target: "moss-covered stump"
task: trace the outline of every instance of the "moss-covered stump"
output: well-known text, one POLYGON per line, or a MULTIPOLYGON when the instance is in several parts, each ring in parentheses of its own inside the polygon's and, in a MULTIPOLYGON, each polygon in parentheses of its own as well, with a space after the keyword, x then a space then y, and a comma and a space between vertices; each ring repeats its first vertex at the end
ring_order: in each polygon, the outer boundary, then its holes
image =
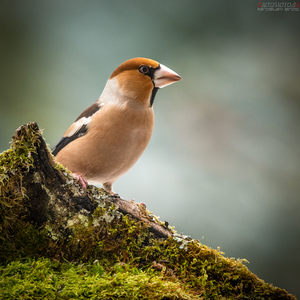
POLYGON ((222 252, 212 249, 189 237, 177 234, 168 224, 161 222, 143 206, 112 196, 101 189, 91 186, 85 192, 73 178, 71 173, 55 161, 48 148, 36 123, 30 123, 17 129, 13 138, 11 148, 0 155, 0 299, 194 299, 297 299, 285 291, 266 283, 250 272, 244 264, 245 260, 235 260, 224 257, 222 252))

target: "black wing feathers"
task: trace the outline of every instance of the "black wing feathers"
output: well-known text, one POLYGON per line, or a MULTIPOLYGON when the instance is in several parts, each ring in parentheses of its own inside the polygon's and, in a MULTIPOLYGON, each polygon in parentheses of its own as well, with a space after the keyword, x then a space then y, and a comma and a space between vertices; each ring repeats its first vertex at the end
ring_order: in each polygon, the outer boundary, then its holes
POLYGON ((87 118, 91 116, 97 112, 100 108, 99 104, 100 103, 96 102, 94 103, 81 113, 77 119, 76 118, 75 122, 84 117, 87 118))
POLYGON ((58 152, 71 142, 76 139, 84 135, 87 131, 87 125, 83 125, 75 134, 69 137, 63 137, 53 149, 52 147, 52 153, 54 156, 58 154, 58 152))
MULTIPOLYGON (((86 133, 88 129, 87 127, 87 123, 84 123, 73 135, 65 137, 62 138, 54 148, 52 148, 52 153, 53 155, 57 155, 60 150, 62 149, 71 142, 76 139, 82 136, 86 133)), ((88 118, 95 114, 101 107, 98 102, 95 102, 79 115, 79 117, 74 121, 76 122, 83 118, 88 118)))

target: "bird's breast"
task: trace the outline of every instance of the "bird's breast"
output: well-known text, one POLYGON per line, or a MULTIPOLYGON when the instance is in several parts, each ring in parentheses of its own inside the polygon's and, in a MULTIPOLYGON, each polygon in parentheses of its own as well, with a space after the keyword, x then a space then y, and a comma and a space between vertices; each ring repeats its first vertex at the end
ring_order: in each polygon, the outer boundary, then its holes
POLYGON ((89 170, 90 174, 86 174, 86 177, 96 181, 111 181, 115 180, 129 170, 135 164, 146 148, 150 140, 153 130, 154 122, 153 109, 149 108, 142 110, 128 110, 114 107, 105 104, 102 110, 102 114, 98 114, 91 123, 86 138, 93 142, 90 148, 85 150, 92 156, 96 158, 89 170), (105 111, 103 109, 107 106, 105 111))
POLYGON ((105 104, 104 106, 94 118, 89 127, 89 131, 94 134, 96 139, 111 144, 115 143, 119 145, 124 144, 130 144, 133 142, 138 144, 143 143, 148 143, 153 130, 154 122, 153 109, 149 108, 141 110, 136 110, 119 107, 112 105, 105 104))

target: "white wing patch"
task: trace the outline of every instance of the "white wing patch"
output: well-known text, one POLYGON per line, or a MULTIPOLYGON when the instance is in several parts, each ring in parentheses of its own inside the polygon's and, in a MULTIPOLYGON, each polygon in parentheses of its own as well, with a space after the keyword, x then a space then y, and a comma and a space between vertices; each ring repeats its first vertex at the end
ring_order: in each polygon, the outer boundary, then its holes
POLYGON ((84 126, 88 125, 88 124, 91 120, 91 116, 87 118, 85 117, 83 117, 77 121, 72 124, 68 130, 64 135, 64 137, 70 137, 74 135, 84 126))

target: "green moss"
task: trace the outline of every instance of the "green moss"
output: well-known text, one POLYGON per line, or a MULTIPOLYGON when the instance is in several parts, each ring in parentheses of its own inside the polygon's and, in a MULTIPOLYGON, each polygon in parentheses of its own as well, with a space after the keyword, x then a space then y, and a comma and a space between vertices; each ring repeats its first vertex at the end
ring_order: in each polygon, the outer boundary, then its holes
MULTIPOLYGON (((102 189, 90 186, 86 193, 97 207, 92 213, 83 209, 78 212, 70 211, 67 207, 59 206, 55 207, 59 218, 48 222, 37 228, 26 220, 28 214, 26 204, 29 200, 26 191, 22 185, 22 179, 33 166, 32 155, 40 143, 41 133, 33 122, 22 128, 20 136, 15 136, 10 149, 0 155, 0 224, 1 228, 0 239, 0 283, 1 299, 79 299, 83 298, 100 299, 249 299, 296 299, 283 290, 266 283, 259 279, 244 265, 246 261, 226 258, 222 252, 212 249, 189 237, 177 234, 173 231, 174 235, 166 240, 154 238, 146 223, 138 221, 120 212, 118 206, 111 201, 111 196, 102 189)), ((54 164, 54 168, 62 172, 67 178, 66 184, 72 193, 80 193, 80 189, 75 185, 69 171, 59 164, 54 164)), ((142 216, 161 225, 166 225, 142 206, 140 206, 142 216)), ((43 188, 49 200, 55 206, 55 194, 45 186, 43 188)))
POLYGON ((149 236, 148 230, 148 226, 142 222, 138 222, 119 212, 117 206, 107 201, 102 201, 91 217, 83 214, 76 214, 73 218, 69 219, 67 225, 69 233, 69 237, 65 242, 63 253, 65 258, 69 260, 79 259, 83 260, 96 259, 104 259, 108 258, 114 263, 119 260, 124 261, 134 260, 133 249, 140 250, 149 236))
POLYGON ((200 299, 185 291, 179 282, 166 280, 162 275, 157 272, 145 272, 126 264, 116 264, 110 268, 106 268, 98 262, 87 264, 82 264, 60 263, 56 261, 47 259, 40 259, 36 260, 27 260, 26 262, 16 261, 4 267, 0 267, 0 281, 1 299, 90 299, 196 299, 200 299))
POLYGON ((25 189, 22 185, 22 181, 23 177, 33 165, 32 153, 36 152, 42 132, 37 127, 35 123, 30 123, 25 127, 20 127, 19 135, 15 134, 9 150, 3 152, 0 156, 0 229, 1 233, 0 240, 0 262, 7 261, 16 257, 32 253, 33 249, 38 248, 44 243, 45 237, 45 233, 38 230, 32 225, 25 221, 26 211, 24 207, 24 202, 27 198, 25 189))

